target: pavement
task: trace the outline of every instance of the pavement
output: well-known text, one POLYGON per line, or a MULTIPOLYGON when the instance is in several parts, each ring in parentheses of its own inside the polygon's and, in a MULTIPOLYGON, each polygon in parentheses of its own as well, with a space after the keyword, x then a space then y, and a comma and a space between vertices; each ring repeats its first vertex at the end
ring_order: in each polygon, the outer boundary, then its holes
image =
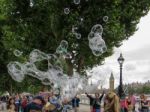
POLYGON ((79 112, 90 112, 90 106, 85 104, 84 106, 84 104, 80 104, 79 112))

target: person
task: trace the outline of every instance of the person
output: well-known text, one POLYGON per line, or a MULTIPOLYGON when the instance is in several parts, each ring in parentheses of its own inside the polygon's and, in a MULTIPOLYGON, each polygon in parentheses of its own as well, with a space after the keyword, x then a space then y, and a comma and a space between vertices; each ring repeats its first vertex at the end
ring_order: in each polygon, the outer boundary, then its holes
POLYGON ((134 106, 133 105, 130 97, 127 97, 126 102, 127 108, 127 112, 134 112, 134 106))
POLYGON ((34 97, 33 101, 26 106, 24 112, 42 112, 43 107, 45 104, 44 98, 41 96, 38 96, 34 97))
POLYGON ((95 93, 95 98, 94 98, 86 93, 87 96, 90 100, 91 98, 93 102, 92 103, 92 108, 93 108, 92 112, 100 112, 101 110, 101 101, 104 95, 104 90, 102 94, 100 97, 99 93, 95 93))
POLYGON ((135 111, 135 108, 136 100, 135 96, 131 93, 129 96, 129 100, 131 100, 131 104, 133 107, 133 111, 135 111))
POLYGON ((21 101, 21 108, 22 112, 24 112, 26 106, 28 102, 26 95, 25 97, 24 95, 21 101))
POLYGON ((12 98, 10 98, 8 102, 7 108, 7 112, 13 112, 17 111, 15 103, 15 100, 12 98))
POLYGON ((72 101, 72 105, 74 112, 79 112, 79 104, 80 100, 78 96, 77 95, 72 99, 71 103, 72 101))
POLYGON ((2 111, 2 101, 0 99, 0 112, 2 111))
POLYGON ((16 109, 16 111, 20 112, 19 111, 21 106, 21 102, 19 94, 17 94, 15 98, 15 103, 17 111, 16 109))
POLYGON ((91 97, 88 97, 90 102, 90 111, 92 112, 93 110, 93 98, 90 94, 89 96, 91 97))
POLYGON ((104 112, 120 112, 120 105, 119 98, 116 94, 116 93, 113 92, 111 91, 107 93, 105 97, 104 106, 104 112))
POLYGON ((6 111, 7 109, 7 102, 6 104, 7 100, 6 96, 2 96, 1 99, 1 105, 2 111, 6 111))
POLYGON ((147 98, 144 94, 143 96, 143 100, 141 100, 141 112, 149 112, 149 105, 150 105, 148 100, 147 99, 147 98))

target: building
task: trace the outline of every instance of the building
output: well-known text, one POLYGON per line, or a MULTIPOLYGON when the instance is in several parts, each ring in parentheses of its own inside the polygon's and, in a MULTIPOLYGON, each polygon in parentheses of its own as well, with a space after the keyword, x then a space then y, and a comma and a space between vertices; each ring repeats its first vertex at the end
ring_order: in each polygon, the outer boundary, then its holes
POLYGON ((114 91, 114 77, 112 72, 111 75, 109 79, 109 87, 110 91, 114 91))

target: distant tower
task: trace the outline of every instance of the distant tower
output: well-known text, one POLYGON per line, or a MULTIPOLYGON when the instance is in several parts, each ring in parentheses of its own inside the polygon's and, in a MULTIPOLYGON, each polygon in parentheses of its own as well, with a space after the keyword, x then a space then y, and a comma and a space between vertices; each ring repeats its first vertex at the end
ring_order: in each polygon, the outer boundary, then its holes
POLYGON ((110 91, 114 91, 114 77, 112 72, 109 80, 109 87, 110 91))

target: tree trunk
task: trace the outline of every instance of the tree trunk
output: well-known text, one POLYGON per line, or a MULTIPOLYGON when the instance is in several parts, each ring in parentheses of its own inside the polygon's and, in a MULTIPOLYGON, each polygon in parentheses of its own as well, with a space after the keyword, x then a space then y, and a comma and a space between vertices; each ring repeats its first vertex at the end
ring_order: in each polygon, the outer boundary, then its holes
POLYGON ((70 59, 66 59, 67 67, 67 72, 68 76, 72 76, 73 74, 73 64, 72 64, 70 59))
POLYGON ((80 75, 82 69, 83 69, 84 62, 84 58, 85 57, 81 56, 78 61, 78 66, 77 71, 80 75))

